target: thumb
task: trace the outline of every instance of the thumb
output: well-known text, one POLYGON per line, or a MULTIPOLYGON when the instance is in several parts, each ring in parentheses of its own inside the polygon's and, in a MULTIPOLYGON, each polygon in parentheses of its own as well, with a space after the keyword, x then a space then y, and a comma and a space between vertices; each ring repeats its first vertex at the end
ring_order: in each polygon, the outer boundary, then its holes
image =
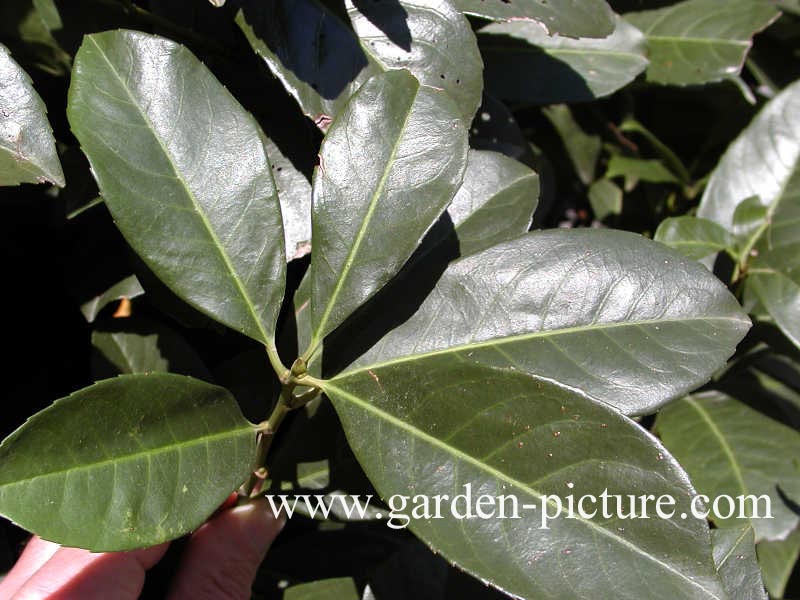
POLYGON ((248 504, 223 511, 201 527, 192 535, 183 556, 179 570, 173 582, 169 597, 170 600, 246 600, 251 597, 251 589, 257 570, 269 547, 284 525, 284 520, 274 516, 265 500, 261 498, 248 504))

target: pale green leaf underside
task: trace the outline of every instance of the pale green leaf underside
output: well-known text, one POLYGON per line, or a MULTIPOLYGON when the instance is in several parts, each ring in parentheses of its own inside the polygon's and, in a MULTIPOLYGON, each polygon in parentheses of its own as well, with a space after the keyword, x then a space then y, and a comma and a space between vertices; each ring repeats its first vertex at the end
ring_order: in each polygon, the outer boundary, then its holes
POLYGON ((740 527, 712 530, 712 538, 714 561, 725 591, 728 595, 729 600, 768 600, 762 581, 761 574, 756 558, 753 529, 748 524, 740 527))
POLYGON ((719 81, 739 74, 752 43, 752 36, 766 27, 780 15, 774 3, 767 0, 686 0, 664 8, 628 14, 624 18, 644 32, 647 38, 649 65, 646 74, 648 80, 658 83, 676 85, 691 85, 719 81))
POLYGON ((634 80, 646 67, 648 62, 645 56, 644 37, 641 32, 627 22, 617 18, 614 33, 603 39, 572 39, 556 36, 550 37, 539 23, 528 21, 514 21, 490 24, 480 30, 480 41, 486 65, 486 86, 492 93, 505 99, 538 104, 587 101, 609 95, 634 80))
POLYGON ((348 368, 366 370, 388 363, 415 364, 431 355, 448 355, 472 362, 520 371, 543 381, 555 382, 607 403, 628 415, 646 413, 705 382, 729 358, 750 324, 735 298, 705 267, 651 241, 616 230, 549 230, 529 234, 452 263, 413 317, 390 332, 348 368))
POLYGON ((603 0, 516 0, 512 2, 505 0, 454 0, 455 6, 463 12, 495 21, 522 20, 531 20, 540 22, 551 35, 558 34, 566 37, 605 38, 614 31, 614 15, 608 4, 603 0))
POLYGON ((310 265, 311 307, 314 346, 395 275, 417 247, 424 234, 444 211, 460 185, 467 158, 466 131, 454 104, 445 93, 422 85, 408 72, 397 70, 376 76, 364 85, 330 129, 323 143, 313 183, 312 234, 315 246, 310 265))
POLYGON ((684 473, 653 437, 611 409, 552 384, 503 369, 488 368, 450 356, 437 355, 413 364, 392 364, 340 375, 322 385, 332 400, 357 458, 383 498, 396 494, 410 495, 465 494, 464 484, 472 485, 473 501, 480 495, 515 495, 520 507, 528 503, 539 508, 520 510, 519 519, 414 518, 409 527, 436 551, 468 572, 511 594, 527 598, 594 598, 599 588, 618 598, 724 598, 713 568, 707 524, 700 519, 634 520, 565 518, 565 514, 549 523, 549 529, 540 528, 542 495, 599 495, 606 488, 609 494, 669 494, 676 497, 678 514, 686 511, 693 492, 684 473))
MULTIPOLYGON (((776 455, 800 456, 800 434, 776 421, 762 415, 738 400, 719 392, 712 391, 687 397, 668 406, 660 413, 656 422, 656 430, 666 445, 686 469, 699 492, 713 498, 725 494, 735 497, 750 494, 758 496, 764 494, 770 497, 773 519, 759 518, 750 519, 757 541, 781 539, 796 527, 800 519, 781 497, 782 493, 795 501, 800 500, 800 467, 793 460, 775 460, 776 455)), ((716 520, 718 525, 727 527, 741 525, 749 520, 733 518, 716 520)))
POLYGON ((63 187, 65 182, 50 125, 47 119, 45 105, 34 89, 28 75, 12 58, 7 48, 0 43, 0 186, 8 186, 23 183, 41 183, 48 182, 63 187))
POLYGON ((284 288, 285 260, 280 208, 259 126, 200 61, 185 48, 166 39, 131 31, 113 31, 87 36, 76 57, 70 89, 68 115, 73 130, 91 164, 102 195, 124 237, 162 281, 186 301, 222 323, 265 344, 271 344, 284 288))
POLYGON ((251 425, 245 420, 232 396, 225 389, 183 376, 157 373, 145 375, 129 375, 103 381, 59 400, 30 419, 0 444, 0 513, 30 531, 59 544, 101 551, 118 551, 153 545, 182 535, 198 527, 248 475, 255 459, 255 434, 251 425))

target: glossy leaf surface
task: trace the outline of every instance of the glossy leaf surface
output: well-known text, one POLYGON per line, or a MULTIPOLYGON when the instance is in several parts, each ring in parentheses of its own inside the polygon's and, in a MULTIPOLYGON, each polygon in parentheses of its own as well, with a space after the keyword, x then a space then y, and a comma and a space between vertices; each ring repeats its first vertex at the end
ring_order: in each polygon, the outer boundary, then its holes
POLYGON ((794 83, 766 105, 754 120, 730 146, 712 175, 697 214, 717 222, 741 237, 750 275, 745 281, 746 293, 753 293, 792 342, 800 348, 800 235, 797 223, 800 216, 800 83, 794 83))
POLYGON ((40 183, 49 182, 62 187, 66 184, 56 149, 51 127, 47 119, 45 105, 34 89, 28 75, 12 58, 7 48, 0 43, 0 186, 16 185, 22 183, 40 183))
POLYGON ((0 513, 47 540, 97 551, 116 551, 149 546, 181 536, 199 526, 247 476, 255 458, 255 434, 251 425, 244 419, 233 397, 225 390, 181 375, 154 374, 132 375, 105 380, 59 400, 30 419, 0 444, 0 513))
POLYGON ((313 185, 312 231, 315 247, 310 266, 311 306, 315 345, 396 274, 415 249, 423 236, 451 201, 462 180, 467 154, 467 136, 456 107, 445 93, 419 84, 408 71, 391 71, 375 77, 365 84, 327 134, 321 150, 320 167, 316 170, 313 185))
POLYGON ((478 495, 517 497, 520 518, 510 519, 511 500, 502 519, 498 499, 493 518, 433 518, 431 513, 414 515, 411 503, 401 512, 418 517, 410 520, 410 528, 437 552, 487 583, 519 597, 583 598, 595 596, 598 589, 614 589, 625 597, 674 598, 724 598, 711 559, 709 531, 704 520, 657 519, 621 521, 615 518, 567 518, 565 513, 541 527, 543 507, 551 515, 559 514, 553 500, 543 500, 544 496, 619 494, 673 494, 678 512, 685 511, 693 492, 683 471, 653 437, 609 408, 555 385, 504 369, 492 369, 442 354, 427 357, 413 365, 397 363, 340 375, 323 385, 342 421, 349 442, 367 475, 383 497, 446 494, 449 500, 470 490, 473 516, 478 495))
POLYGON ((553 230, 529 234, 450 264, 416 314, 387 335, 354 363, 359 369, 374 369, 374 365, 400 363, 414 364, 430 355, 450 355, 453 361, 464 361, 520 371, 540 380, 557 383, 603 401, 628 414, 643 414, 702 383, 724 364, 750 325, 734 297, 702 266, 662 246, 626 232, 587 230, 553 230))
POLYGON ((220 322, 263 343, 271 345, 284 287, 285 260, 280 208, 260 129, 254 120, 188 49, 163 38, 125 30, 88 35, 77 55, 70 89, 68 114, 72 128, 91 164, 102 195, 122 234, 158 277, 183 299, 220 322))

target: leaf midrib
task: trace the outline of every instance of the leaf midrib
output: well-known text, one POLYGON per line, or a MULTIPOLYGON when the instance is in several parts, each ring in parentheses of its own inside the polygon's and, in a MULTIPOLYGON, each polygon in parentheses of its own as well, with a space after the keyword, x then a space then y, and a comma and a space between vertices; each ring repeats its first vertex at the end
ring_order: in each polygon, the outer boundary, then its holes
POLYGON ((235 284, 265 344, 269 345, 273 343, 271 338, 258 315, 240 277, 207 217, 202 206, 198 202, 194 194, 173 161, 171 154, 158 134, 156 128, 140 105, 136 96, 134 96, 115 67, 99 44, 95 41, 94 36, 90 35, 86 38, 92 42, 127 95, 131 104, 136 108, 139 115, 158 144, 165 156, 175 176, 176 181, 181 185, 212 241, 213 246, 221 257, 235 284))
POLYGON ((409 104, 408 109, 398 134, 386 163, 386 167, 383 172, 371 199, 365 216, 362 221, 353 244, 350 249, 335 287, 329 298, 324 312, 319 323, 316 327, 306 357, 310 356, 315 351, 321 340, 325 328, 343 287, 345 281, 348 277, 373 216, 390 174, 393 170, 395 157, 406 130, 422 85, 416 80, 417 87, 409 104))
POLYGON ((718 441, 723 452, 731 465, 735 477, 742 493, 747 494, 748 488, 744 480, 743 474, 735 457, 733 450, 724 435, 711 418, 707 411, 701 406, 692 397, 687 396, 685 400, 695 411, 706 425, 713 435, 718 441))
MULTIPOLYGON (((540 500, 546 496, 525 483, 518 480, 477 459, 457 448, 449 445, 406 422, 360 398, 336 386, 330 381, 321 382, 326 395, 332 389, 354 404, 412 435, 417 437, 449 454, 461 459, 489 475, 527 492, 540 500)), ((675 575, 701 590, 710 597, 720 600, 720 598, 687 576, 623 538, 578 515, 575 520, 627 548, 633 552, 650 560, 669 572, 675 575)))
POLYGON ((584 332, 590 332, 625 327, 636 327, 652 325, 713 321, 729 321, 746 324, 744 320, 735 317, 717 317, 633 321, 631 321, 593 325, 585 325, 560 329, 539 331, 500 338, 494 338, 478 342, 466 343, 436 350, 393 358, 382 362, 371 363, 351 370, 346 370, 330 380, 340 380, 371 369, 381 368, 441 355, 506 344, 531 339, 545 338, 584 332))
POLYGON ((30 483, 38 479, 54 477, 72 472, 99 469, 105 466, 133 461, 145 458, 151 458, 156 455, 179 451, 184 448, 200 445, 206 445, 210 442, 228 438, 232 439, 254 431, 249 424, 239 428, 202 436, 194 439, 181 441, 165 446, 160 446, 150 450, 144 450, 77 466, 58 469, 26 478, 7 482, 0 482, 0 490, 18 485, 30 483))

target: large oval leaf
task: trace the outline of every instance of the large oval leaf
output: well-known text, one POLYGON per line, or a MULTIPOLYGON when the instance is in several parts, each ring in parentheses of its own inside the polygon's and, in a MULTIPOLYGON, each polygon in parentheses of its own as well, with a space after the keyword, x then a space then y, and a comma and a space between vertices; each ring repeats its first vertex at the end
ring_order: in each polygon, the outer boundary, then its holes
POLYGON ((0 444, 0 512, 23 527, 55 543, 101 551, 117 551, 152 545, 181 536, 199 526, 248 475, 255 461, 255 431, 243 417, 233 397, 225 389, 183 376, 153 373, 145 375, 129 375, 103 381, 61 399, 29 420, 0 444))
POLYGON ((162 281, 185 300, 213 318, 265 344, 271 344, 284 289, 285 261, 280 207, 258 124, 200 62, 184 47, 165 39, 133 31, 113 31, 87 36, 76 57, 69 95, 68 115, 73 130, 88 157, 105 202, 126 239, 162 281))
MULTIPOLYGON (((758 507, 762 518, 750 518, 757 541, 783 539, 798 525, 800 518, 783 498, 788 498, 794 502, 800 501, 800 466, 793 460, 775 460, 775 456, 800 457, 800 433, 763 415, 734 398, 720 392, 711 391, 687 397, 666 407, 659 415, 655 427, 660 437, 687 470, 699 492, 713 498, 723 495, 734 497, 742 495, 766 496, 770 498, 772 518, 764 518, 764 502, 760 502, 758 507)), ((736 518, 738 511, 729 519, 714 518, 719 527, 740 525, 748 520, 736 518)))
POLYGON ((699 216, 715 221, 743 239, 741 252, 748 254, 739 259, 744 263, 749 263, 745 293, 755 295, 788 337, 800 348, 800 229, 797 224, 800 213, 800 82, 795 82, 770 102, 728 149, 712 175, 698 211, 699 216), (755 219, 743 219, 743 214, 756 215, 755 219))
POLYGON ((407 506, 397 511, 414 516, 408 526, 436 551, 477 577, 515 596, 527 598, 594 598, 599 590, 612 590, 615 598, 724 598, 712 561, 708 527, 705 521, 677 516, 690 513, 689 502, 694 493, 684 472, 652 436, 608 407, 547 382, 535 380, 510 370, 486 368, 442 353, 413 364, 390 364, 339 376, 323 384, 342 421, 348 440, 370 479, 384 498, 399 494, 407 496, 407 506), (574 516, 567 518, 566 511, 542 528, 543 508, 551 515, 559 514, 554 500, 545 501, 544 495, 560 497, 566 510, 568 495, 600 497, 604 490, 610 495, 609 514, 618 515, 614 495, 668 494, 675 498, 675 519, 628 519, 574 516), (520 518, 510 518, 510 502, 505 517, 455 519, 448 511, 450 499, 466 492, 465 484, 471 486, 473 516, 478 495, 517 497, 520 518), (441 518, 411 512, 421 495, 446 495, 441 518))
POLYGON ((42 183, 48 181, 61 187, 65 185, 64 176, 57 152, 51 128, 46 116, 46 107, 34 89, 28 75, 12 58, 7 48, 0 43, 0 186, 16 185, 22 183, 42 183))
POLYGON ((313 184, 312 233, 315 249, 310 263, 311 307, 314 346, 395 275, 417 247, 422 237, 448 205, 457 190, 462 178, 467 156, 467 133, 455 105, 445 93, 422 85, 407 71, 396 70, 376 76, 364 85, 329 131, 323 143, 313 184))
POLYGON ((413 317, 386 335, 350 367, 367 370, 386 363, 415 363, 431 355, 448 354, 465 361, 518 370, 543 381, 554 382, 605 402, 627 414, 644 414, 706 381, 727 360, 750 325, 735 298, 706 268, 659 244, 622 231, 585 230, 555 230, 529 234, 451 264, 413 317))
POLYGON ((456 7, 465 13, 497 21, 532 20, 540 22, 547 30, 550 35, 558 34, 568 37, 604 38, 611 34, 614 28, 614 14, 605 0, 545 0, 455 0, 456 7))
POLYGON ((373 0, 366 2, 347 0, 346 5, 351 21, 365 51, 384 69, 407 68, 422 84, 443 89, 457 104, 465 123, 470 123, 481 102, 483 86, 483 64, 475 36, 467 19, 456 10, 448 0, 373 0))
POLYGON ((686 0, 663 8, 626 14, 624 18, 644 32, 647 38, 649 65, 646 75, 648 80, 658 83, 677 85, 691 85, 719 81, 739 74, 752 43, 752 36, 766 27, 780 15, 774 3, 769 0, 686 0))
POLYGON ((644 71, 648 63, 645 53, 644 36, 637 28, 617 17, 614 33, 603 39, 572 39, 556 36, 550 37, 539 23, 527 21, 515 21, 491 24, 480 30, 480 44, 485 59, 487 89, 493 94, 504 99, 539 104, 588 101, 611 94, 628 84, 644 71))

